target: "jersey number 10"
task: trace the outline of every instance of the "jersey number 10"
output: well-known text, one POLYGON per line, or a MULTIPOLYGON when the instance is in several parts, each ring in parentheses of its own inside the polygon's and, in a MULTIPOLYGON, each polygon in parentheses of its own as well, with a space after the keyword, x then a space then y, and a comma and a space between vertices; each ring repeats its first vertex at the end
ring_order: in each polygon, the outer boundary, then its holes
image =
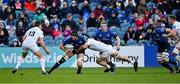
POLYGON ((30 31, 29 36, 34 36, 35 32, 36 31, 30 31))

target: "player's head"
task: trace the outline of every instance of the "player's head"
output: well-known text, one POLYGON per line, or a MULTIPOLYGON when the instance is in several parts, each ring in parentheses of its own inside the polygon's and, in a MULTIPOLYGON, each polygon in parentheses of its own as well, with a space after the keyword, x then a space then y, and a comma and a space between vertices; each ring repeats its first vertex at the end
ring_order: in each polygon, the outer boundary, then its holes
POLYGON ((176 20, 176 16, 172 15, 170 16, 169 16, 168 20, 169 24, 174 24, 174 23, 176 20))
POLYGON ((155 28, 154 25, 151 24, 147 26, 147 31, 151 33, 154 29, 155 28))
POLYGON ((78 35, 77 31, 73 31, 71 37, 72 35, 72 40, 77 40, 78 35))
POLYGON ((105 32, 107 31, 107 22, 103 20, 101 23, 101 30, 105 32))
POLYGON ((40 21, 36 21, 35 24, 36 27, 42 28, 42 25, 40 21))

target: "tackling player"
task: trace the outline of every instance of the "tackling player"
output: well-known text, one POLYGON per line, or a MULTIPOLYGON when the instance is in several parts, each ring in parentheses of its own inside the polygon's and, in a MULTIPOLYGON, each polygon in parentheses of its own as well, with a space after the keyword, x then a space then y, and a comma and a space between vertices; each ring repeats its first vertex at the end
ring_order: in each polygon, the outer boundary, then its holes
MULTIPOLYGON (((102 42, 92 39, 88 39, 86 43, 81 46, 80 48, 75 51, 78 52, 80 51, 88 48, 92 50, 100 52, 100 56, 103 57, 107 58, 107 57, 111 56, 117 59, 125 61, 132 64, 134 67, 135 71, 137 71, 138 67, 138 63, 136 60, 135 62, 129 59, 127 58, 129 57, 123 56, 119 53, 120 52, 114 49, 113 48, 111 45, 108 45, 102 42)), ((98 62, 96 63, 100 64, 100 65, 105 67, 108 68, 108 65, 106 60, 100 60, 102 59, 96 61, 98 62)))
POLYGON ((176 37, 178 40, 178 42, 175 47, 173 51, 173 55, 177 62, 180 64, 180 55, 179 57, 180 51, 180 40, 179 42, 180 38, 180 22, 176 21, 176 16, 173 16, 173 15, 169 17, 168 20, 169 24, 173 25, 172 26, 172 30, 168 35, 164 35, 164 37, 176 37))
POLYGON ((62 44, 60 45, 60 49, 64 51, 65 52, 66 52, 62 58, 57 62, 55 64, 48 72, 49 74, 51 73, 62 64, 67 60, 71 58, 73 55, 77 54, 77 65, 78 67, 77 74, 80 74, 81 72, 82 66, 83 68, 83 64, 84 52, 85 54, 84 50, 79 51, 81 52, 76 53, 75 50, 79 48, 79 47, 85 43, 85 39, 82 37, 78 36, 77 32, 73 31, 72 35, 66 38, 62 44), (67 50, 69 49, 64 46, 71 44, 74 46, 74 49, 70 50, 67 50))
MULTIPOLYGON (((152 38, 152 41, 153 39, 156 43, 158 47, 157 53, 157 57, 158 63, 162 65, 164 67, 170 70, 170 73, 174 73, 174 69, 167 63, 173 64, 175 67, 176 72, 178 69, 177 63, 173 61, 170 59, 169 60, 170 45, 168 42, 168 39, 163 37, 163 34, 165 34, 169 32, 170 30, 170 29, 159 27, 156 28, 152 25, 150 25, 146 28, 148 29, 147 33, 144 34, 140 36, 140 39, 145 38, 152 38)), ((164 25, 162 22, 161 25, 164 25)))
POLYGON ((43 40, 43 34, 42 29, 41 31, 42 26, 40 22, 35 22, 35 27, 32 28, 27 31, 23 37, 22 50, 22 56, 18 61, 16 66, 13 70, 12 73, 15 74, 17 70, 18 70, 20 66, 24 61, 24 60, 27 55, 29 50, 33 52, 39 59, 40 65, 41 65, 42 73, 43 74, 47 74, 46 70, 45 69, 45 59, 43 55, 41 53, 37 44, 37 41, 45 51, 47 54, 50 54, 50 52, 46 47, 43 40))

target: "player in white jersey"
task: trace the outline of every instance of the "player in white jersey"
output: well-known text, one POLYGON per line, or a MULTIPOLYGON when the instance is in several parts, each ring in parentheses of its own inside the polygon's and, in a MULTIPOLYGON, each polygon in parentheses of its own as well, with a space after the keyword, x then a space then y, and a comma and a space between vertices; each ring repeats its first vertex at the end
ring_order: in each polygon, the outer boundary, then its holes
POLYGON ((43 33, 41 29, 41 25, 42 26, 40 22, 36 22, 35 25, 36 26, 32 28, 27 31, 23 37, 22 50, 22 57, 20 57, 15 68, 14 68, 12 72, 14 75, 20 66, 24 61, 25 57, 26 57, 29 50, 35 54, 39 59, 40 65, 41 65, 42 73, 43 74, 47 74, 45 68, 45 59, 44 57, 41 53, 37 44, 37 41, 45 51, 47 54, 50 54, 50 52, 46 47, 43 40, 43 33))
MULTIPOLYGON (((180 22, 176 21, 176 17, 174 16, 170 16, 168 19, 170 25, 172 25, 172 31, 168 34, 163 36, 166 37, 175 37, 179 40, 180 40, 180 22)), ((178 63, 180 64, 180 55, 179 57, 180 51, 180 41, 178 41, 178 42, 175 47, 173 51, 173 55, 178 63)), ((179 70, 179 72, 180 72, 180 71, 179 70)))
POLYGON ((127 58, 129 57, 123 56, 117 51, 118 50, 112 49, 114 48, 110 45, 105 44, 99 41, 92 39, 88 39, 86 43, 82 45, 79 49, 76 50, 76 52, 80 52, 78 51, 88 48, 92 50, 100 52, 100 58, 99 58, 95 61, 102 66, 107 67, 105 68, 109 68, 107 62, 109 60, 103 58, 109 58, 107 57, 111 56, 117 59, 129 62, 130 63, 134 66, 135 71, 137 71, 138 67, 138 64, 136 60, 135 62, 129 59, 127 58))

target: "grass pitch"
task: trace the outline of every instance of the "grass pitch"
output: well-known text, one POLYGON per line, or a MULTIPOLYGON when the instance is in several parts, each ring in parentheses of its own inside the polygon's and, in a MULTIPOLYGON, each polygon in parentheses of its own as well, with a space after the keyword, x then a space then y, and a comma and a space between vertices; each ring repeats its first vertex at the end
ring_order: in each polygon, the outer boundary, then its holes
POLYGON ((36 69, 19 69, 16 74, 12 74, 11 71, 13 69, 0 69, 0 83, 180 83, 180 74, 169 74, 167 69, 160 67, 162 68, 140 68, 138 72, 134 72, 133 68, 117 68, 115 74, 109 73, 105 73, 103 72, 104 68, 83 68, 82 73, 84 74, 76 74, 76 69, 74 68, 60 68, 54 71, 52 74, 48 75, 41 75, 41 71, 40 68, 36 69))

